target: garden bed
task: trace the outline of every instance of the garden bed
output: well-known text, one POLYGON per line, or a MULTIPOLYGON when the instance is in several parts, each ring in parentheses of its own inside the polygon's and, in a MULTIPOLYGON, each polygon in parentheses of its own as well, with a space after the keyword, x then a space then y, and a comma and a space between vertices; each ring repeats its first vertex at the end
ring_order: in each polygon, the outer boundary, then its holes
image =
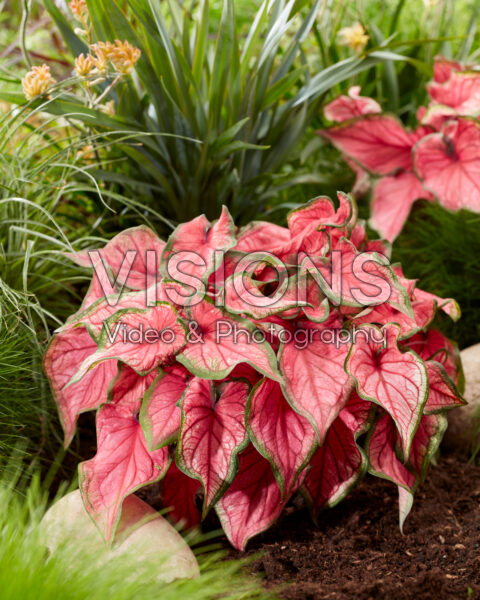
POLYGON ((273 529, 252 541, 247 551, 251 555, 262 553, 253 563, 253 571, 265 575, 265 586, 270 587, 282 586, 281 596, 289 599, 322 600, 327 598, 344 599, 425 599, 480 598, 480 467, 466 464, 463 460, 451 455, 443 457, 436 468, 432 467, 424 484, 417 494, 412 511, 406 522, 404 536, 399 532, 396 491, 392 483, 368 476, 351 495, 337 507, 322 513, 317 527, 313 526, 307 512, 291 507, 273 529))

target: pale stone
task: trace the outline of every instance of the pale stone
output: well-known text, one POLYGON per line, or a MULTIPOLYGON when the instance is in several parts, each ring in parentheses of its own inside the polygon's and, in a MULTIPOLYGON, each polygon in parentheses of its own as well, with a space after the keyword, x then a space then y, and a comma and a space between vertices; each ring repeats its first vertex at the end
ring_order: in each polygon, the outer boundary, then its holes
POLYGON ((461 357, 465 379, 465 386, 464 397, 469 405, 448 411, 448 417, 449 425, 444 438, 444 444, 453 449, 461 449, 469 451, 475 433, 478 429, 480 424, 480 343, 462 350, 461 357))
POLYGON ((135 563, 147 561, 158 565, 157 580, 167 582, 180 578, 194 578, 199 576, 198 562, 188 545, 174 527, 151 507, 135 495, 130 495, 124 500, 122 512, 114 544, 111 548, 107 547, 99 531, 85 510, 79 490, 75 490, 59 500, 45 514, 40 525, 42 538, 51 554, 70 541, 87 549, 102 564, 113 561, 119 556, 123 566, 126 560, 132 563, 132 572, 135 572, 135 563))

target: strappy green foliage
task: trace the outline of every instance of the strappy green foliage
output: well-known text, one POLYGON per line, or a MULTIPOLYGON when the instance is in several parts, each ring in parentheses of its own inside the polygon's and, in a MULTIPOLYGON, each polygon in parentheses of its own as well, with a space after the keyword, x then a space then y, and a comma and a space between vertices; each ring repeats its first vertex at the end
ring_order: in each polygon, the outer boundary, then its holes
MULTIPOLYGON (((211 218, 216 217, 221 205, 226 203, 236 218, 247 221, 260 213, 268 202, 287 186, 304 181, 305 176, 288 167, 295 149, 318 112, 322 99, 334 86, 388 59, 403 60, 402 55, 378 48, 363 56, 351 56, 331 65, 311 58, 310 36, 322 1, 265 0, 248 23, 236 17, 233 0, 224 0, 219 19, 211 18, 212 4, 207 0, 192 3, 152 0, 147 2, 132 0, 123 6, 114 0, 87 0, 94 40, 126 40, 143 51, 132 78, 126 78, 109 94, 116 104, 116 115, 110 117, 86 108, 77 96, 64 92, 47 105, 51 113, 61 115, 68 113, 94 129, 110 132, 110 140, 116 140, 115 156, 127 160, 123 170, 94 172, 96 179, 114 181, 165 216, 178 221, 185 221, 204 211, 211 218), (120 132, 131 134, 127 143, 118 144, 120 132), (157 134, 179 135, 186 139, 161 137, 157 134)), ((87 50, 85 42, 74 33, 75 20, 64 15, 52 0, 46 0, 45 4, 61 33, 73 57, 87 50)), ((20 102, 20 94, 3 94, 4 98, 20 102)))

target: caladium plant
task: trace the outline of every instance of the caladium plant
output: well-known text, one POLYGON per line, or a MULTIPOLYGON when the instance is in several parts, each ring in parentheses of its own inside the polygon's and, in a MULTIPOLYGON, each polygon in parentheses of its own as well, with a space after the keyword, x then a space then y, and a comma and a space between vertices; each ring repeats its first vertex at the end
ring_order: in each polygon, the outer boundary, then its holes
POLYGON ((431 101, 427 107, 422 106, 417 110, 418 125, 414 131, 407 130, 396 117, 383 113, 380 105, 372 99, 361 96, 359 87, 351 88, 348 96, 340 96, 324 108, 325 118, 337 124, 320 133, 338 148, 358 176, 352 193, 365 194, 372 185, 371 226, 392 243, 399 234, 415 201, 421 198, 430 201, 437 200, 448 209, 455 210, 465 208, 480 213, 480 70, 437 56, 434 66, 434 80, 426 86, 431 101))
MULTIPOLYGON (((163 503, 174 521, 192 528, 214 509, 232 545, 242 550, 250 538, 271 526, 295 493, 302 493, 315 519, 321 509, 337 504, 367 472, 389 479, 398 486, 401 524, 409 512, 414 494, 441 439, 446 424, 445 411, 464 403, 458 390, 460 367, 454 344, 429 327, 439 308, 455 319, 460 315, 455 301, 430 295, 405 278, 399 266, 388 263, 389 244, 367 238, 364 223, 358 220, 354 200, 340 193, 337 204, 322 196, 289 214, 286 228, 260 221, 237 230, 226 208, 214 224, 202 216, 179 226, 165 243, 143 225, 118 234, 104 248, 72 254, 70 258, 93 269, 92 282, 82 305, 55 334, 43 361, 59 409, 67 446, 73 437, 78 416, 84 411, 97 410, 97 454, 79 466, 81 490, 86 508, 109 543, 113 540, 125 496, 160 479, 163 503)), ((407 147, 413 136, 399 131, 398 148, 407 147)))

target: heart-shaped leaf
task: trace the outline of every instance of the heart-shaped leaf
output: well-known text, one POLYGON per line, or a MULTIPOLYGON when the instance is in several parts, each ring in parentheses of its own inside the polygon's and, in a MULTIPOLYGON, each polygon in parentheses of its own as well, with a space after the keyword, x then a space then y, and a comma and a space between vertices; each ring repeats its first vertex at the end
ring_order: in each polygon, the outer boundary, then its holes
POLYGON ((158 480, 167 470, 169 462, 167 447, 149 453, 142 429, 135 415, 125 413, 120 406, 106 404, 97 413, 97 452, 95 457, 79 465, 80 486, 85 507, 98 526, 107 543, 112 540, 120 517, 123 499, 140 487, 158 480))
POLYGON ((329 197, 322 196, 314 199, 300 208, 291 211, 287 217, 288 226, 291 232, 292 236, 304 236, 323 227, 344 227, 356 218, 356 207, 352 199, 344 193, 338 193, 339 207, 337 210, 329 197))
POLYGON ((324 111, 325 118, 330 121, 341 122, 348 120, 367 114, 374 114, 383 112, 381 107, 374 99, 360 95, 361 90, 360 86, 353 86, 348 91, 348 96, 342 95, 337 98, 325 106, 324 111))
POLYGON ((466 401, 461 396, 454 383, 449 376, 444 366, 434 360, 426 361, 426 366, 429 384, 429 392, 427 402, 424 410, 424 414, 432 414, 460 406, 465 405, 466 401))
POLYGON ((162 501, 164 509, 168 510, 167 515, 176 525, 188 530, 200 523, 201 518, 201 514, 197 507, 196 500, 196 495, 199 491, 201 487, 199 481, 186 475, 172 462, 167 472, 162 480, 162 501))
POLYGON ((311 467, 307 473, 302 488, 302 492, 315 519, 321 509, 327 506, 333 506, 340 502, 343 498, 363 476, 367 467, 366 456, 356 443, 356 439, 360 433, 364 432, 371 408, 371 404, 361 399, 355 394, 353 398, 340 413, 328 430, 324 443, 316 452, 310 462, 311 467))
POLYGON ((476 212, 480 212, 480 163, 478 159, 480 151, 480 122, 475 119, 461 118, 455 121, 448 121, 443 127, 441 132, 429 135, 419 141, 414 150, 414 169, 426 189, 430 190, 446 208, 456 210, 463 208, 468 208, 476 212))
POLYGON ((286 500, 282 500, 281 492, 272 470, 270 463, 257 452, 251 443, 239 456, 239 468, 236 476, 232 483, 215 507, 223 528, 232 545, 239 550, 244 550, 249 539, 270 527, 283 510, 286 500))
POLYGON ((433 81, 426 85, 427 91, 434 103, 453 108, 458 115, 477 117, 480 113, 480 74, 475 71, 465 71, 461 72, 451 69, 448 78, 444 82, 433 81))
POLYGON ((281 380, 281 376, 278 371, 276 357, 272 348, 257 329, 251 321, 230 315, 214 306, 211 302, 206 300, 190 309, 189 313, 191 334, 183 351, 177 356, 177 360, 186 366, 191 373, 206 379, 224 379, 239 363, 247 363, 259 372, 275 380, 281 380))
POLYGON ((126 365, 121 365, 117 376, 112 382, 109 389, 108 396, 109 402, 118 405, 118 409, 122 411, 128 411, 133 414, 138 410, 141 401, 147 391, 155 380, 157 373, 153 371, 144 376, 140 376, 132 369, 126 365))
POLYGON ((358 392, 362 398, 380 404, 392 417, 400 433, 405 458, 409 456, 412 440, 419 423, 428 394, 428 379, 425 365, 421 359, 411 351, 402 352, 398 349, 397 342, 400 331, 396 325, 385 326, 382 331, 367 325, 359 328, 359 334, 352 346, 346 364, 347 371, 355 378, 358 392))
POLYGON ((366 307, 380 305, 387 303, 408 315, 413 316, 411 305, 407 292, 399 282, 388 260, 383 256, 375 253, 359 252, 351 242, 345 239, 341 238, 328 258, 314 258, 308 257, 303 260, 300 275, 308 274, 313 277, 324 293, 334 305, 339 306, 366 307))
POLYGON ((180 273, 206 281, 215 267, 214 260, 215 251, 225 251, 234 247, 236 243, 235 232, 235 226, 225 205, 219 219, 212 224, 203 214, 189 222, 179 225, 171 235, 166 245, 162 256, 161 271, 165 277, 176 280, 175 274, 180 273))
POLYGON ((284 389, 285 395, 292 407, 300 414, 307 418, 316 431, 320 445, 330 426, 346 403, 353 388, 353 379, 345 372, 344 365, 350 346, 348 343, 334 344, 334 332, 339 333, 340 329, 331 329, 336 325, 330 319, 325 323, 325 328, 330 336, 330 343, 321 339, 322 329, 310 322, 301 322, 301 330, 306 332, 306 339, 312 339, 303 347, 294 336, 289 343, 282 344, 279 354, 280 369, 285 379, 284 389))
POLYGON ((95 409, 107 401, 107 393, 110 382, 116 376, 118 368, 116 360, 107 360, 90 371, 79 381, 65 389, 81 363, 93 355, 97 349, 97 345, 84 327, 77 327, 57 334, 52 340, 45 356, 43 365, 45 372, 49 378, 53 395, 56 401, 65 435, 65 448, 69 445, 74 434, 77 418, 80 413, 95 409))
POLYGON ((289 495, 300 473, 307 464, 317 445, 316 435, 314 430, 307 419, 294 411, 285 398, 278 383, 269 379, 265 378, 255 386, 250 395, 246 413, 246 422, 250 438, 259 452, 270 461, 275 475, 283 495, 289 495))
POLYGON ((231 483, 237 468, 236 456, 248 443, 244 420, 244 416, 249 390, 248 384, 240 381, 233 381, 220 384, 218 389, 213 381, 195 378, 190 383, 179 404, 182 412, 182 424, 177 449, 176 463, 187 474, 201 481, 204 492, 203 516, 207 513, 231 483))
POLYGON ((94 366, 106 360, 115 358, 128 365, 138 373, 143 375, 170 359, 185 345, 186 337, 186 328, 173 307, 167 303, 158 303, 157 306, 147 309, 123 309, 116 312, 105 323, 101 334, 97 351, 92 355, 85 359, 72 379, 71 383, 78 381, 94 366))
POLYGON ((368 171, 380 175, 388 175, 401 169, 410 170, 412 165, 411 152, 414 145, 424 133, 410 132, 406 131, 401 124, 395 117, 387 115, 368 115, 353 120, 344 122, 327 130, 322 130, 321 135, 329 140, 344 154, 355 161, 368 171))
POLYGON ((170 367, 165 367, 155 381, 145 396, 140 413, 140 421, 150 449, 155 450, 174 441, 180 428, 181 422, 181 412, 177 404, 192 377, 182 365, 176 364, 170 367))
POLYGON ((428 191, 424 190, 420 181, 412 171, 403 171, 397 174, 381 178, 374 188, 371 209, 370 225, 379 232, 381 236, 391 242, 399 235, 408 217, 411 207, 415 201, 421 198, 432 200, 432 196, 428 191))
MULTIPOLYGON (((161 256, 166 243, 159 239, 153 231, 144 225, 123 231, 108 242, 104 248, 96 251, 85 250, 68 256, 78 264, 85 267, 93 267, 103 285, 108 276, 111 285, 120 286, 125 285, 134 290, 143 290, 156 282, 161 256)), ((105 289, 105 296, 113 292, 105 289)))

